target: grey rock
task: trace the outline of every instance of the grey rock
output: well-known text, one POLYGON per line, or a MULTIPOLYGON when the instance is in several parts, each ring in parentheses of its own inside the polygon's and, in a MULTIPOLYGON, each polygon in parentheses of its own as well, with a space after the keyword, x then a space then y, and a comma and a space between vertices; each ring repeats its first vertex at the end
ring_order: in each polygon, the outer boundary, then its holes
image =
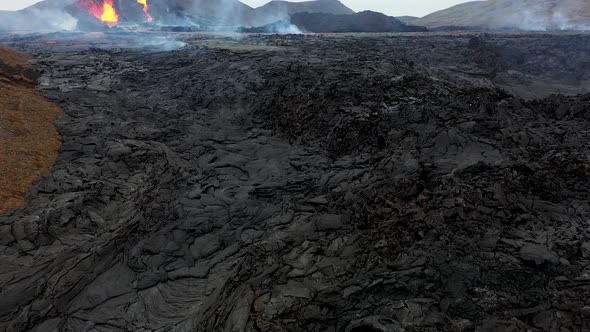
POLYGON ((384 332, 399 332, 403 331, 400 323, 394 320, 387 318, 376 316, 372 316, 357 320, 350 323, 345 329, 346 332, 359 331, 366 330, 384 332))
POLYGON ((344 225, 343 221, 344 217, 341 215, 323 214, 325 215, 319 215, 316 222, 317 224, 317 229, 320 231, 332 230, 336 230, 341 229, 344 225))
POLYGON ((308 288, 301 283, 293 280, 289 280, 287 284, 283 285, 276 285, 273 291, 283 296, 290 297, 298 298, 311 299, 312 297, 312 293, 309 288, 308 288))
POLYGON ((202 278, 206 277, 209 273, 209 267, 203 264, 199 264, 192 267, 183 267, 173 271, 168 272, 167 276, 169 280, 174 280, 182 278, 202 278))
POLYGON ((316 205, 325 205, 329 203, 329 202, 326 196, 325 195, 321 195, 308 200, 309 203, 316 205))
POLYGON ((193 257, 197 258, 206 257, 212 254, 220 249, 221 244, 218 237, 213 234, 209 234, 196 238, 193 243, 190 247, 193 257))
POLYGON ((545 263, 553 264, 554 265, 559 263, 560 259, 558 255, 548 249, 546 246, 533 244, 527 244, 520 249, 520 255, 523 260, 533 262, 538 265, 545 263))
POLYGON ((12 230, 11 232, 12 227, 9 225, 2 225, 4 226, 0 226, 0 245, 7 245, 15 241, 15 237, 12 234, 12 230))

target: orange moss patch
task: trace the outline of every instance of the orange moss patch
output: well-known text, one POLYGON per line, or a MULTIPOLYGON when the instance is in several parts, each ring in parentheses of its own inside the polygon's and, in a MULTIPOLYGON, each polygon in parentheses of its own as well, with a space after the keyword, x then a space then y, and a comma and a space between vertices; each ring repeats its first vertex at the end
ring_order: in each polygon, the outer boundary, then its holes
POLYGON ((36 94, 33 88, 34 84, 34 79, 31 68, 25 64, 29 57, 21 53, 0 46, 0 214, 25 204, 25 194, 35 180, 44 174, 49 172, 57 157, 61 141, 54 125, 55 119, 63 113, 59 108, 42 97, 36 94))

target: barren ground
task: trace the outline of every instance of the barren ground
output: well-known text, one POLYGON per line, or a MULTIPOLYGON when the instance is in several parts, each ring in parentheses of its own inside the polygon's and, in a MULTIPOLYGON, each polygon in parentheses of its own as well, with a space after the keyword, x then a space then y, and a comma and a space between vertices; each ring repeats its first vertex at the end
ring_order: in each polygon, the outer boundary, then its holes
POLYGON ((65 115, 56 122, 64 143, 52 172, 32 186, 29 204, 0 219, 0 329, 11 331, 584 331, 590 330, 590 97, 588 93, 590 36, 573 34, 498 34, 490 35, 446 34, 287 36, 244 36, 242 40, 206 35, 179 35, 189 46, 164 52, 168 44, 152 42, 148 48, 137 48, 137 34, 89 35, 5 36, 3 41, 29 52, 41 76, 37 90, 64 109, 65 115))

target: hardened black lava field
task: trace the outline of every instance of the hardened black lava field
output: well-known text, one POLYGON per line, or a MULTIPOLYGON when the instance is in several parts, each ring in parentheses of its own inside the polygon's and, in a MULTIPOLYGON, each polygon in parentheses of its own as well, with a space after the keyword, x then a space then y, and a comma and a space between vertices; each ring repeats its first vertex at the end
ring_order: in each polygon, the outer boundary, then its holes
POLYGON ((64 142, 53 170, 34 185, 27 205, 0 218, 0 331, 17 331, 562 331, 590 331, 590 94, 590 34, 492 34, 240 35, 170 34, 163 41, 138 33, 4 36, 0 40, 33 56, 32 64, 40 73, 37 90, 66 112, 56 124, 64 142))

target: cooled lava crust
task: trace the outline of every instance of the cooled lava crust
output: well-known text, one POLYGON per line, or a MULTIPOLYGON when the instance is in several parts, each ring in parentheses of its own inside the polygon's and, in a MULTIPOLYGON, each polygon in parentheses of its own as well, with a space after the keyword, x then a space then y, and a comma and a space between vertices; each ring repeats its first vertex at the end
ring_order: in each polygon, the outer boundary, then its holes
POLYGON ((80 42, 43 45, 43 37, 12 41, 35 56, 34 64, 42 73, 38 90, 66 112, 57 124, 64 143, 53 172, 32 187, 29 204, 0 219, 0 331, 590 331, 590 96, 585 93, 590 39, 588 35, 450 35, 247 36, 239 41, 202 36, 186 37, 191 46, 173 51, 129 50, 103 40, 102 49, 80 42), (549 95, 553 90, 571 95, 549 95))

